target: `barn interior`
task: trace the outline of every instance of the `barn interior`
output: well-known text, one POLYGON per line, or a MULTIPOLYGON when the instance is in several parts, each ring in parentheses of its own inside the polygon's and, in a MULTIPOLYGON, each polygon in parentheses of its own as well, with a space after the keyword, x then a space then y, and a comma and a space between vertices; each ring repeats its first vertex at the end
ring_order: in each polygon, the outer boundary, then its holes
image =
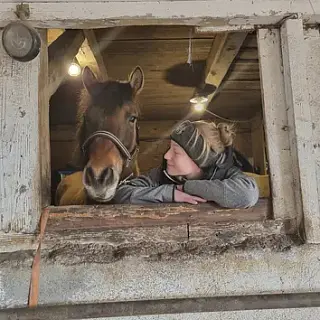
POLYGON ((262 100, 257 42, 255 32, 213 33, 209 30, 186 26, 173 26, 136 26, 89 30, 72 30, 48 29, 49 61, 49 77, 51 82, 50 115, 51 167, 53 172, 66 167, 71 160, 75 144, 77 106, 79 95, 83 87, 81 75, 72 76, 68 74, 68 64, 64 65, 65 72, 58 76, 56 66, 50 67, 50 51, 54 62, 54 53, 60 52, 60 61, 62 54, 68 63, 74 62, 82 68, 88 66, 103 80, 110 78, 125 81, 135 66, 139 65, 143 70, 145 78, 144 89, 140 95, 141 115, 139 120, 140 130, 140 149, 138 161, 141 172, 145 172, 161 163, 163 155, 168 146, 168 134, 173 126, 183 119, 210 119, 217 122, 227 122, 234 123, 236 129, 235 148, 243 154, 253 166, 258 177, 263 179, 261 197, 269 197, 268 167, 263 124, 262 100), (207 111, 197 112, 190 100, 199 94, 199 84, 205 84, 216 90, 207 92, 205 106, 207 111))

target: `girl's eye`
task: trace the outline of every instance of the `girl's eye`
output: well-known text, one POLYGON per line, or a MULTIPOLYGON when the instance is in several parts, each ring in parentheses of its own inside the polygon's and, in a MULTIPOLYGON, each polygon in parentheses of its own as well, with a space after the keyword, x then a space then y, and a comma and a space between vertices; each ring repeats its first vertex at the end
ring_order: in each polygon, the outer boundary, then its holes
POLYGON ((137 117, 132 115, 133 116, 129 116, 129 119, 128 117, 129 122, 136 122, 134 121, 138 118, 137 117))

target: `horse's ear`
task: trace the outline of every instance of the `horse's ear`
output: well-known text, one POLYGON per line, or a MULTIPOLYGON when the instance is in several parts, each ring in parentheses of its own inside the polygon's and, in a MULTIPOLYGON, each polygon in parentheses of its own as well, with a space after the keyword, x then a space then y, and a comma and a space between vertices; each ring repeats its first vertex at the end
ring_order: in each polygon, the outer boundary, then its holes
POLYGON ((94 85, 98 83, 98 81, 91 69, 87 66, 83 69, 82 78, 82 80, 85 87, 89 93, 90 93, 94 85))
POLYGON ((137 66, 132 72, 129 77, 129 81, 132 88, 133 88, 134 92, 135 95, 140 93, 142 91, 144 84, 144 75, 143 71, 141 67, 137 66))

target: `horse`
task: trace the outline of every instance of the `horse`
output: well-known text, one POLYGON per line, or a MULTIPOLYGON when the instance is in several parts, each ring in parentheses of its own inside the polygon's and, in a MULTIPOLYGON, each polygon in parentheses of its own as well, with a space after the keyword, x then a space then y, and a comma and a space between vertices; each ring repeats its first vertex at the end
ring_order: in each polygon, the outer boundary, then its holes
POLYGON ((144 72, 138 65, 133 69, 127 81, 109 80, 102 82, 98 81, 91 69, 86 66, 82 73, 83 88, 78 109, 78 121, 76 138, 77 142, 74 155, 78 166, 80 170, 63 178, 58 185, 55 198, 56 205, 72 205, 102 203, 110 203, 119 184, 128 178, 140 174, 137 165, 137 158, 139 141, 138 128, 139 105, 138 98, 144 86, 144 72))

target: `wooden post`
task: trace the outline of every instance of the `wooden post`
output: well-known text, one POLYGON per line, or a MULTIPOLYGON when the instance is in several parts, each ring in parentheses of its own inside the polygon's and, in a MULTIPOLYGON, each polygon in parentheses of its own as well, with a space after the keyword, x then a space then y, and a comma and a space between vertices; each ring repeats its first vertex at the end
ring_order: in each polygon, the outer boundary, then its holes
POLYGON ((265 142, 265 136, 264 131, 263 118, 260 112, 252 119, 251 120, 251 135, 252 147, 252 151, 254 162, 254 166, 259 168, 260 172, 258 173, 261 175, 265 175, 267 174, 266 165, 265 142))
MULTIPOLYGON (((45 143, 49 144, 48 136, 43 136, 48 129, 39 131, 39 120, 42 119, 41 108, 47 103, 42 91, 39 97, 40 82, 46 80, 39 77, 42 62, 45 64, 47 52, 44 44, 39 55, 32 61, 23 63, 14 60, 7 55, 2 46, 0 46, 0 143, 0 230, 8 232, 35 232, 41 211, 41 163, 44 169, 43 177, 48 175, 48 164, 44 165, 45 160, 40 160, 41 153, 40 149, 45 143)), ((44 156, 48 162, 48 151, 44 156)), ((46 76, 44 71, 41 76, 46 76)), ((44 124, 43 129, 48 126, 44 124)))
POLYGON ((313 129, 311 110, 308 97, 308 87, 306 67, 306 44, 304 38, 303 23, 302 19, 289 19, 281 26, 281 40, 285 88, 286 106, 287 104, 291 155, 293 161, 294 189, 297 209, 300 211, 300 217, 303 213, 306 240, 311 243, 320 243, 320 228, 319 206, 316 163, 314 159, 313 150, 313 129))
POLYGON ((68 72, 67 66, 71 63, 78 52, 85 39, 84 34, 82 30, 66 30, 63 34, 58 37, 48 48, 48 61, 49 77, 48 84, 49 82, 49 87, 48 91, 49 97, 54 94, 66 76, 68 72))
POLYGON ((40 177, 41 181, 41 202, 42 200, 41 208, 50 205, 51 201, 51 177, 50 154, 50 139, 49 116, 49 89, 48 85, 49 81, 48 72, 48 52, 47 29, 43 29, 39 31, 41 37, 42 43, 40 58, 39 85, 39 123, 40 145, 40 160, 41 168, 40 166, 41 173, 40 177))
POLYGON ((288 131, 288 119, 284 85, 284 78, 282 70, 282 61, 280 37, 280 33, 278 29, 259 29, 257 32, 257 37, 259 56, 260 74, 262 93, 263 110, 265 125, 265 132, 269 165, 272 195, 273 210, 274 218, 286 219, 295 217, 296 212, 293 177, 292 170, 292 164, 288 131))

